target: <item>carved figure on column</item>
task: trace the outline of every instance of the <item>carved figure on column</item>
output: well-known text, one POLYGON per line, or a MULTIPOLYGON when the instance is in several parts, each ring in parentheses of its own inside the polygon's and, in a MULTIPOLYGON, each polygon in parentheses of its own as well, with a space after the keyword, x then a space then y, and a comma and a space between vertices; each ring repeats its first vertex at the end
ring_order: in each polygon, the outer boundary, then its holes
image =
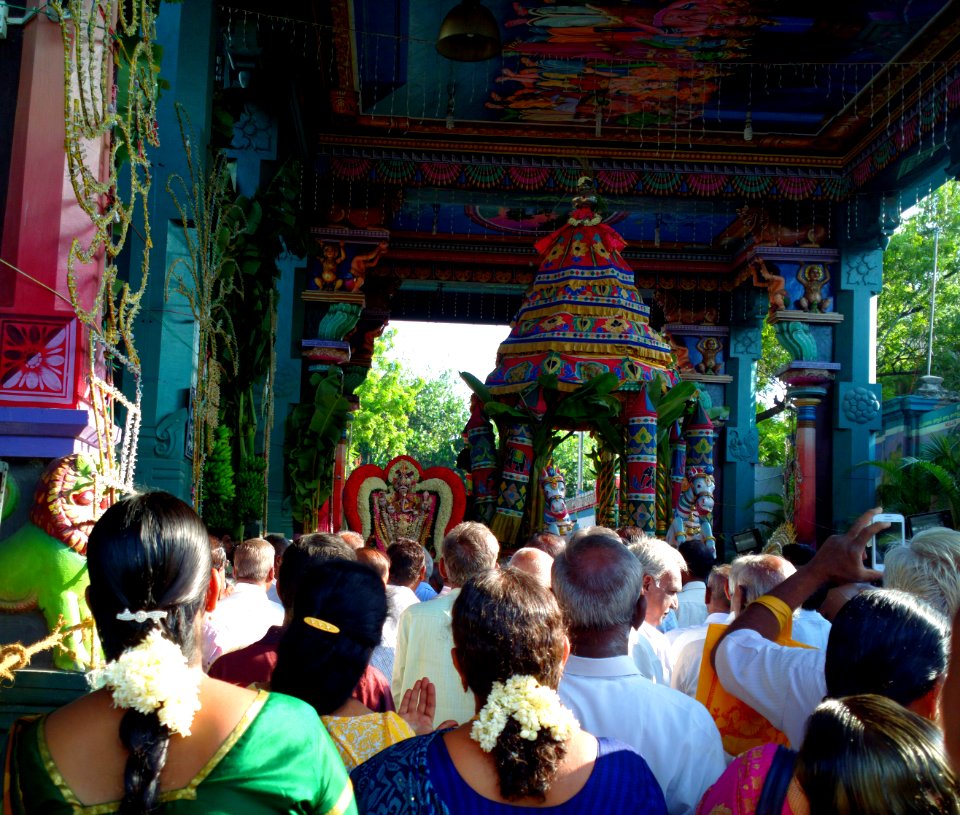
POLYGON ((763 258, 758 257, 752 261, 751 268, 753 272, 755 285, 767 289, 769 304, 769 314, 786 309, 785 299, 787 294, 785 278, 769 271, 763 258))
POLYGON ((386 241, 381 241, 372 251, 356 255, 351 261, 349 271, 345 274, 339 277, 334 285, 335 290, 341 289, 351 292, 357 292, 362 288, 368 269, 375 267, 389 246, 386 241))
POLYGON ((723 343, 716 337, 708 336, 701 339, 697 344, 696 348, 701 353, 702 357, 701 361, 694 366, 696 371, 703 374, 719 375, 723 373, 723 363, 717 360, 717 356, 723 351, 723 343))
POLYGON ((712 532, 711 515, 714 507, 713 426, 701 401, 695 414, 687 420, 684 430, 686 441, 686 474, 681 486, 681 494, 674 511, 674 518, 668 533, 668 541, 675 546, 691 538, 700 537, 715 554, 715 538, 712 532))
POLYGON ((830 276, 823 264, 816 263, 802 266, 797 273, 797 278, 805 290, 803 296, 796 301, 797 306, 801 311, 821 313, 828 312, 832 300, 823 296, 822 289, 830 281, 830 276))
POLYGON ((313 279, 318 288, 324 290, 333 290, 337 288, 336 284, 338 279, 337 268, 346 258, 344 242, 339 241, 339 251, 337 245, 331 242, 322 242, 321 247, 321 253, 318 259, 321 265, 320 274, 313 279))

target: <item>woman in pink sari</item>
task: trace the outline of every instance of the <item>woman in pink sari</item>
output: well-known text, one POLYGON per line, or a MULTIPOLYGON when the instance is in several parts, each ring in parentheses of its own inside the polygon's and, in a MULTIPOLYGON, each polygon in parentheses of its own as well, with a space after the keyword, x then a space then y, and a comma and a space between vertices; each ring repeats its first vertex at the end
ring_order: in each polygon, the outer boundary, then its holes
POLYGON ((799 754, 771 745, 754 748, 738 757, 703 797, 696 815, 805 815, 828 812, 837 815, 960 815, 960 789, 946 756, 940 732, 933 723, 884 697, 868 694, 824 701, 810 718, 806 737, 799 754))

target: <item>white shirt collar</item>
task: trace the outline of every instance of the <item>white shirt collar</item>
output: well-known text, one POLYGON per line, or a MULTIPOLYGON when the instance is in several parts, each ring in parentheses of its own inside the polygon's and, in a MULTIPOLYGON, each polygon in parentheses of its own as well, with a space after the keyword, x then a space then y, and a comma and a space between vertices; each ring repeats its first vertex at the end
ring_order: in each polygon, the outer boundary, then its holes
POLYGON ((633 675, 641 675, 632 657, 628 654, 605 658, 591 658, 581 657, 571 654, 564 669, 565 674, 583 676, 606 677, 633 675))

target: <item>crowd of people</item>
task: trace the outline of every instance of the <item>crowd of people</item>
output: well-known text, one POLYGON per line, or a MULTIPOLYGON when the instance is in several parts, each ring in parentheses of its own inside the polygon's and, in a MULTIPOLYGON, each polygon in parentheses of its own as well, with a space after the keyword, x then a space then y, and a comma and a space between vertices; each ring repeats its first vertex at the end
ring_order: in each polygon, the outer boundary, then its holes
POLYGON ((103 513, 88 541, 89 601, 107 662, 89 676, 93 692, 43 717, 15 723, 7 746, 4 813, 497 813, 545 806, 558 813, 625 812, 711 815, 805 813, 960 815, 960 669, 949 665, 960 649, 960 533, 945 529, 923 532, 889 555, 882 575, 864 566, 864 548, 880 527, 869 513, 815 551, 799 545, 719 564, 698 540, 674 548, 635 529, 578 529, 568 539, 539 532, 507 559, 487 526, 465 521, 446 534, 436 561, 416 540, 399 539, 382 552, 355 533, 260 537, 237 544, 212 538, 191 507, 160 491, 124 499, 103 513))

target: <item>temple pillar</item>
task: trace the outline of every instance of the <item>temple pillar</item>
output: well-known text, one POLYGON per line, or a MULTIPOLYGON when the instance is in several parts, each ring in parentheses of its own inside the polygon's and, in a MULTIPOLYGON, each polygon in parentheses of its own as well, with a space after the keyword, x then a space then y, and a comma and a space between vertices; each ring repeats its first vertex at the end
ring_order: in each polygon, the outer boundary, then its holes
POLYGON ((798 542, 815 546, 818 541, 817 527, 818 507, 817 480, 817 442, 818 408, 827 395, 830 384, 839 365, 832 363, 804 361, 790 362, 778 375, 787 388, 787 397, 793 404, 797 412, 795 450, 793 520, 798 542))
POLYGON ((756 423, 756 366, 761 354, 761 329, 753 325, 731 327, 730 341, 726 369, 733 379, 727 386, 727 404, 730 410, 726 426, 726 454, 723 461, 722 521, 725 538, 729 540, 731 535, 754 526, 755 471, 758 461, 759 438, 756 423))
MULTIPOLYGON (((89 404, 88 382, 89 364, 87 331, 77 318, 69 299, 67 281, 67 257, 74 237, 87 246, 96 230, 75 199, 64 149, 64 57, 60 26, 41 13, 23 29, 22 55, 0 255, 10 266, 0 264, 0 456, 52 458, 89 449, 97 444, 89 404)), ((102 258, 88 266, 78 266, 78 296, 83 305, 90 307, 103 264, 102 258)), ((106 143, 92 142, 85 147, 88 167, 96 168, 105 154, 106 143)))
POLYGON ((616 454, 607 447, 603 445, 601 440, 600 460, 596 476, 596 516, 596 524, 610 528, 618 528, 618 504, 615 499, 616 493, 616 454))
POLYGON ((650 536, 656 535, 657 426, 656 410, 651 402, 645 388, 642 393, 630 393, 626 398, 625 410, 626 428, 626 480, 621 486, 625 498, 626 517, 621 516, 623 524, 635 526, 650 536))
POLYGON ((843 248, 837 292, 837 310, 844 314, 844 322, 838 325, 834 358, 839 368, 832 437, 833 499, 834 523, 841 527, 875 504, 876 469, 861 464, 875 458, 875 433, 882 428, 881 386, 876 383, 876 329, 877 309, 876 296, 882 286, 884 233, 879 222, 872 241, 851 242, 843 248))
MULTIPOLYGON (((165 277, 173 261, 188 254, 179 221, 181 216, 164 186, 171 173, 189 178, 174 105, 175 100, 189 116, 197 145, 207 145, 213 89, 214 33, 214 6, 204 3, 163 4, 156 23, 156 42, 164 49, 159 72, 171 86, 161 94, 156 111, 161 142, 152 159, 157 170, 149 200, 153 247, 150 260, 150 277, 135 328, 142 369, 142 421, 138 449, 137 482, 168 491, 188 501, 192 498, 192 453, 183 442, 189 436, 191 393, 196 373, 196 326, 185 298, 174 293, 166 296, 165 277)), ((128 239, 130 266, 131 288, 140 286, 139 259, 143 250, 142 238, 132 229, 128 239)))

